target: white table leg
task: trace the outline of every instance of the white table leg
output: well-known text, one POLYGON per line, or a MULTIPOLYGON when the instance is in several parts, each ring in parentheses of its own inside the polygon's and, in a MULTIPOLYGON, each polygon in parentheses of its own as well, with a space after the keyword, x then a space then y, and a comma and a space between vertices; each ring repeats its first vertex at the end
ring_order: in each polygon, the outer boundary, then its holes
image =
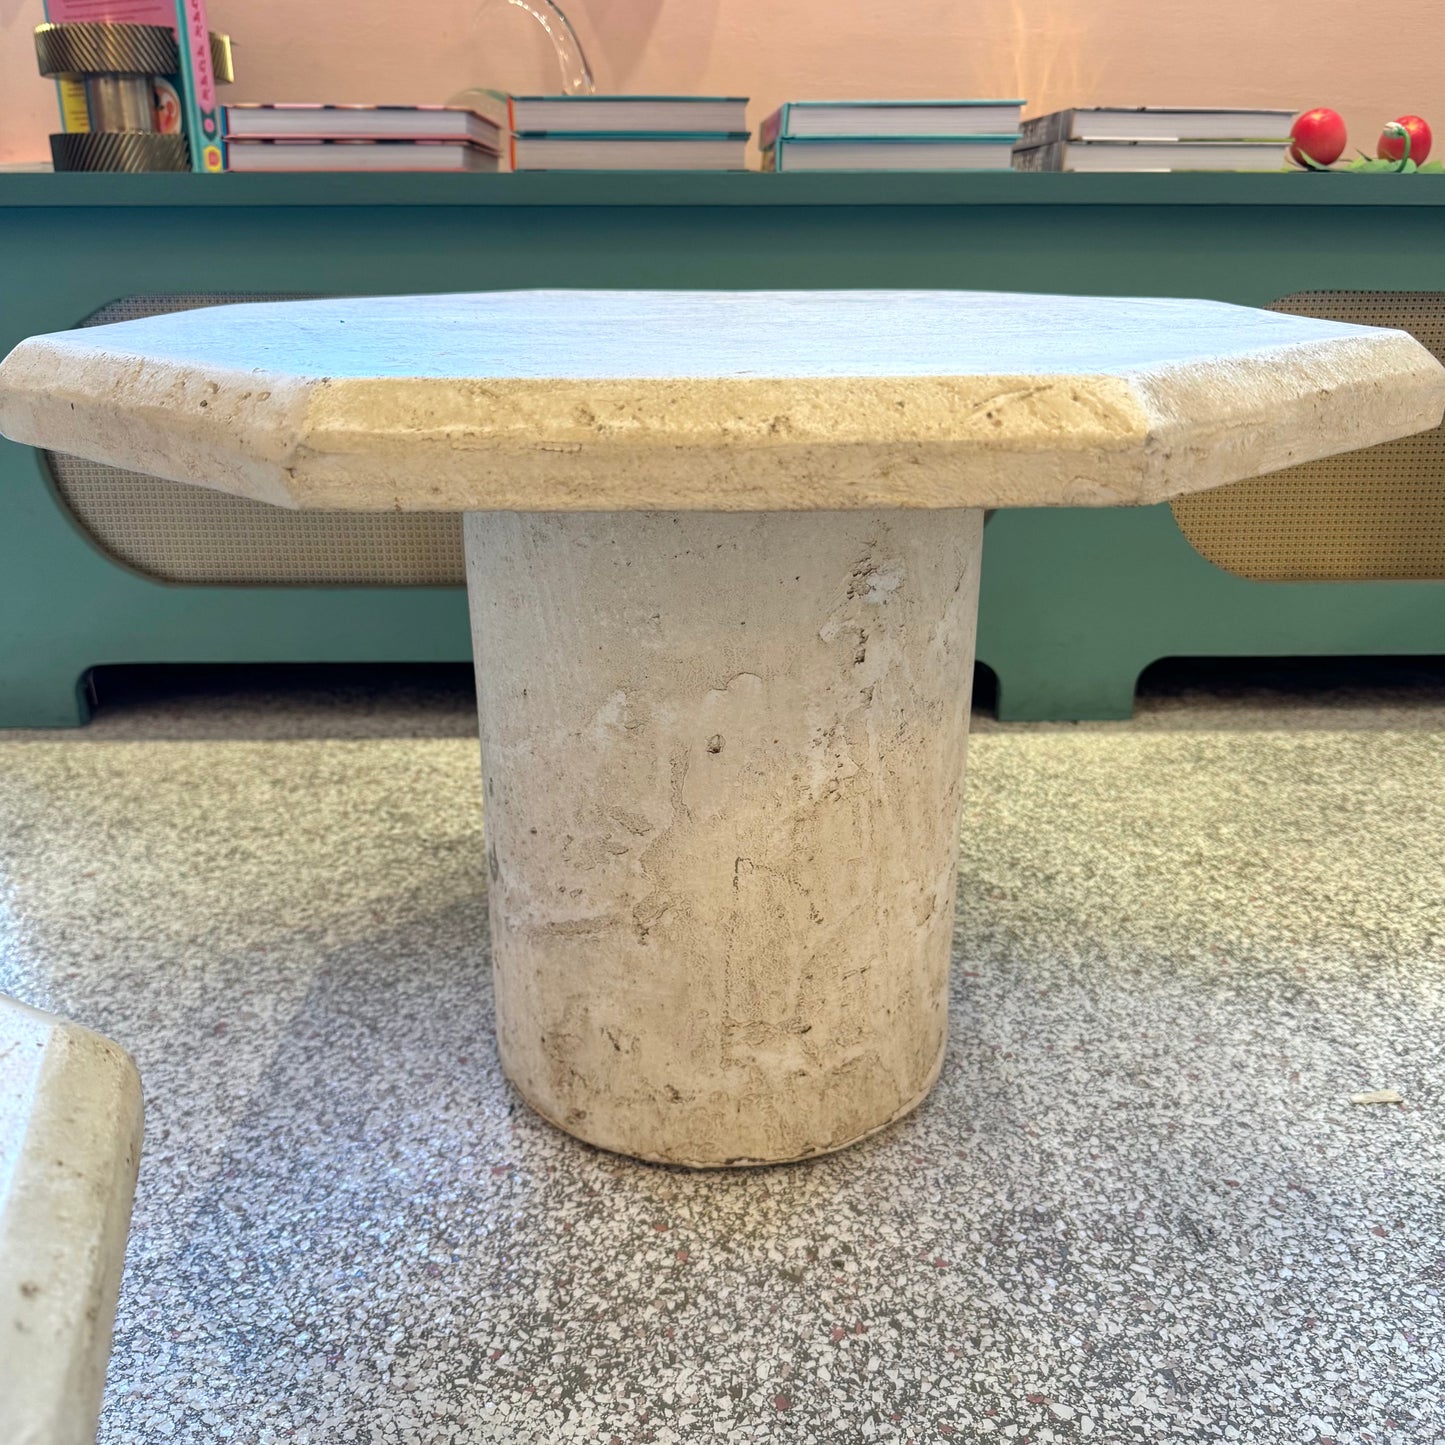
POLYGON ((699 1166, 786 1161, 838 1149, 910 1111, 934 1083, 944 1052, 957 845, 973 660, 982 512, 470 513, 465 535, 479 699, 499 1051, 505 1071, 535 1110, 583 1140, 636 1157, 699 1166))

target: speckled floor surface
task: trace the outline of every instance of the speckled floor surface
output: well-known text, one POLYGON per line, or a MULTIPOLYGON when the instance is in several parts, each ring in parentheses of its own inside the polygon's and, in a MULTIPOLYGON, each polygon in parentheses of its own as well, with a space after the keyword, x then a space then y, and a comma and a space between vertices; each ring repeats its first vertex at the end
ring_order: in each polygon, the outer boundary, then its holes
POLYGON ((764 1171, 696 1174, 636 1164, 580 1146, 529 1115, 501 1078, 492 1053, 478 777, 465 700, 442 689, 397 703, 356 695, 249 699, 189 697, 121 710, 77 734, 0 734, 0 989, 108 1032, 135 1052, 148 1092, 147 1140, 101 1442, 218 1441, 440 1445, 445 1442, 1015 1441, 1435 1442, 1445 1437, 1445 693, 1176 695, 1152 702, 1134 723, 1062 728, 979 724, 971 758, 950 1053, 938 1090, 914 1116, 865 1144, 818 1162, 764 1171), (1351 1093, 1398 1088, 1404 1106, 1352 1106, 1351 1093))

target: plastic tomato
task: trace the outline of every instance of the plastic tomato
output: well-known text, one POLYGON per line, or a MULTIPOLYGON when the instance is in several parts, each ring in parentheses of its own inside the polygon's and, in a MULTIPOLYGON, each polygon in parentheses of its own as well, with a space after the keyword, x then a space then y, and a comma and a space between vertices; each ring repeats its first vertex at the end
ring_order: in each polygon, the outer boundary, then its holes
POLYGON ((1344 151, 1347 139, 1345 123, 1339 113, 1326 108, 1316 108, 1305 112, 1296 119, 1291 129, 1290 157, 1297 165, 1325 167, 1333 164, 1344 151))
MULTIPOLYGON (((1433 139, 1431 129, 1427 122, 1418 116, 1406 115, 1398 118, 1394 123, 1408 132, 1410 140, 1409 159, 1417 165, 1422 164, 1428 157, 1433 139)), ((1377 154, 1380 158, 1398 161, 1405 157, 1405 136, 1387 130, 1381 133, 1377 146, 1377 154)))

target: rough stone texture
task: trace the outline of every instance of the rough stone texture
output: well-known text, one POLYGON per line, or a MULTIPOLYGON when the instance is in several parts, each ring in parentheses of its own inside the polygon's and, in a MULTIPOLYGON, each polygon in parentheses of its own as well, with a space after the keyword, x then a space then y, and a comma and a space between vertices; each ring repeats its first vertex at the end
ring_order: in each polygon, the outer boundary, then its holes
POLYGON ((169 315, 25 341, 0 367, 0 430, 18 440, 290 506, 465 510, 496 880, 499 1007, 505 1065, 547 1116, 607 1147, 693 1164, 789 1159, 834 1149, 913 1107, 936 1073, 944 1041, 946 916, 965 739, 980 507, 1144 503, 1433 427, 1445 409, 1445 369, 1408 335, 1205 302, 928 292, 526 292, 248 305, 169 315))
POLYGON ((139 1079, 129 1056, 106 1038, 0 995, 0 1439, 7 1445, 89 1445, 95 1438, 140 1153, 143 1109, 139 1079))
POLYGON ((789 510, 1145 504, 1432 428, 1445 410, 1445 370, 1407 334, 1193 300, 1094 298, 959 292, 681 292, 543 291, 250 304, 169 315, 28 339, 0 367, 0 432, 24 442, 288 506, 366 510, 789 510))
POLYGON ((703 1166, 794 1159, 841 1147, 914 1107, 938 1074, 946 1035, 947 979, 983 517, 979 511, 746 515, 662 513, 468 515, 466 535, 485 787, 499 1046, 504 1070, 538 1111, 590 1142, 642 1157, 703 1166))
POLYGON ((1445 696, 1438 671, 1388 695, 1145 699, 1133 721, 1088 726, 973 723, 949 1043, 941 1080, 919 1110, 860 1145, 797 1167, 693 1173, 594 1151, 534 1116, 501 1074, 493 1050, 483 825, 470 688, 401 713, 396 690, 277 692, 261 705, 222 694, 103 707, 87 730, 0 736, 0 988, 98 1027, 134 1050, 147 1083, 147 1137, 101 1433, 102 1445, 899 1445, 1302 1445, 1438 1445, 1445 1436, 1439 1365, 1445 1354, 1445 910, 1438 879, 1445 824, 1445 696), (1358 1107, 1352 1094, 1391 1086, 1406 1103, 1358 1107))

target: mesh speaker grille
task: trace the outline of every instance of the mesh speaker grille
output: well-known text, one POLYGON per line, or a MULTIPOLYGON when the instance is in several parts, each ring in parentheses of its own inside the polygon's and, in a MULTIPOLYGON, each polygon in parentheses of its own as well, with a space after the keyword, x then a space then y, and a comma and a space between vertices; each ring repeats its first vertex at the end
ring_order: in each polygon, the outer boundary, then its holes
MULTIPOLYGON (((1174 518, 1194 549, 1217 566, 1250 579, 1265 581, 1445 580, 1445 428, 1288 469, 1172 502, 1174 518)), ((1406 330, 1445 362, 1445 292, 1323 291, 1294 294, 1276 301, 1268 309, 1291 314, 1406 330)))
MULTIPOLYGON (((409 513, 294 512, 246 499, 115 468, 49 451, 44 454, 60 496, 78 522, 102 550, 142 574, 167 582, 195 584, 348 585, 426 586, 463 584, 465 578, 460 515, 452 513, 409 513)), ((250 301, 298 299, 287 295, 186 294, 127 297, 103 307, 81 324, 97 325, 183 310, 250 301)))

